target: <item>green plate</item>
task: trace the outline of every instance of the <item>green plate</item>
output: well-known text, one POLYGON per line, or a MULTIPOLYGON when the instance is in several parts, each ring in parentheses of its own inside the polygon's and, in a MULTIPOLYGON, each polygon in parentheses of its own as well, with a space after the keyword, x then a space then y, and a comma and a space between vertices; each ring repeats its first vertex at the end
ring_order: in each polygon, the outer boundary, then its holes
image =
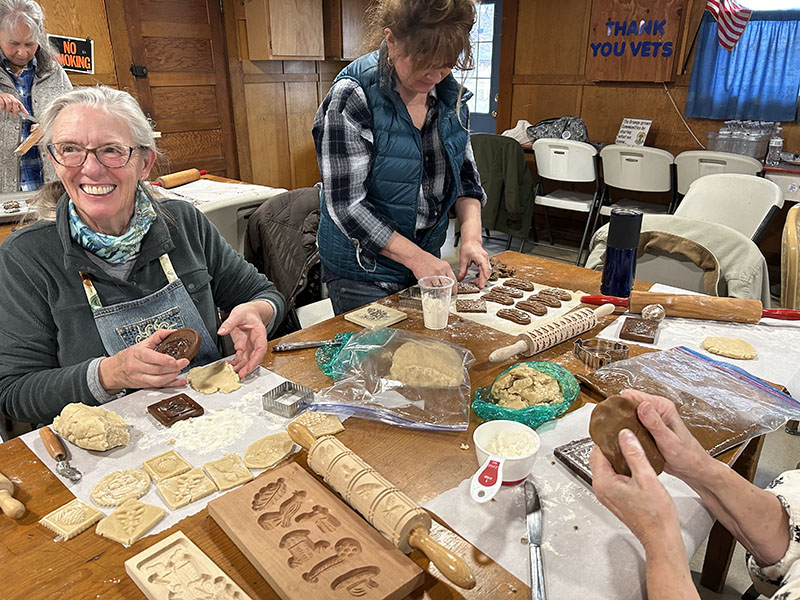
POLYGON ((571 405, 578 396, 580 391, 578 382, 571 372, 559 365, 551 362, 539 361, 529 361, 515 364, 500 373, 495 380, 519 365, 526 365, 557 380, 561 389, 563 400, 559 402, 531 406, 523 409, 506 409, 494 403, 491 394, 491 386, 476 389, 473 398, 472 409, 480 417, 485 420, 510 420, 519 422, 534 428, 563 414, 571 405))

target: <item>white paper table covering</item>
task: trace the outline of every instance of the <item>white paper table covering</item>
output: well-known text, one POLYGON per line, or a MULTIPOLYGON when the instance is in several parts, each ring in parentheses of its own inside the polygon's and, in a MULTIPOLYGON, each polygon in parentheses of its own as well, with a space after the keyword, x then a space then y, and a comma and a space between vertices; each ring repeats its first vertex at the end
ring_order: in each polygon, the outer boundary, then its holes
MULTIPOLYGON (((794 398, 800 398, 800 321, 786 321, 774 319, 763 319, 757 324, 731 323, 717 321, 667 317, 661 324, 654 344, 634 342, 640 346, 662 350, 683 345, 715 360, 727 362, 739 366, 757 377, 785 387, 794 398), (703 339, 710 336, 732 337, 742 339, 753 345, 757 352, 757 358, 749 360, 734 359, 713 354, 702 348, 703 339)), ((625 343, 632 343, 618 337, 627 312, 600 332, 597 337, 625 343)), ((682 294, 695 294, 679 288, 657 284, 650 291, 682 294)))
MULTIPOLYGON (((174 448, 193 468, 231 453, 235 453, 242 457, 251 443, 267 435, 285 430, 289 420, 263 410, 260 396, 286 379, 259 366, 256 371, 245 379, 241 388, 229 394, 216 393, 206 396, 188 387, 157 390, 141 390, 108 403, 104 407, 122 416, 129 425, 130 441, 126 446, 103 452, 84 450, 64 440, 71 464, 84 474, 80 482, 72 482, 59 475, 55 475, 76 497, 108 514, 117 508, 98 506, 91 500, 92 487, 106 474, 122 469, 141 469, 143 461, 174 448), (228 409, 238 412, 240 422, 251 421, 242 434, 231 438, 228 443, 213 449, 195 449, 183 446, 180 439, 171 445, 168 440, 173 437, 169 430, 156 421, 146 410, 146 406, 179 393, 185 393, 205 408, 204 416, 193 418, 198 421, 228 409)), ((179 509, 170 510, 157 491, 154 480, 149 490, 140 500, 164 509, 167 515, 147 535, 164 531, 182 519, 203 509, 209 501, 225 493, 219 491, 179 509)), ((51 471, 55 472, 55 460, 47 454, 38 432, 34 431, 21 436, 24 442, 51 471)), ((264 469, 252 469, 254 477, 264 469)))
MULTIPOLYGON (((543 506, 543 558, 548 598, 612 598, 621 600, 638 599, 644 596, 645 566, 643 549, 634 535, 597 501, 592 490, 554 458, 553 448, 588 435, 588 422, 594 405, 587 405, 539 428, 541 446, 530 477, 536 486, 543 506)), ((459 485, 428 502, 424 507, 438 516, 452 529, 520 580, 529 584, 528 545, 522 541, 527 535, 522 485, 501 488, 494 501, 483 504, 474 503, 469 496, 469 478, 459 485)), ((692 556, 710 531, 713 521, 695 493, 682 481, 663 473, 659 478, 676 502, 688 557, 692 556)))

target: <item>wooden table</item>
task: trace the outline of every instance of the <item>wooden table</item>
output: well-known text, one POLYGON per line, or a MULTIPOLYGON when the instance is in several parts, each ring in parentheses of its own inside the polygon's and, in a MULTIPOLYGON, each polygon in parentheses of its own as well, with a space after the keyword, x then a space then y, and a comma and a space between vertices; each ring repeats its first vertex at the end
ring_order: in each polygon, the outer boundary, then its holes
MULTIPOLYGON (((19 438, 0 445, 0 470, 16 484, 16 497, 25 503, 29 512, 19 522, 0 515, 0 561, 7 576, 3 583, 3 598, 86 598, 123 599, 143 597, 136 586, 126 575, 122 562, 179 529, 183 532, 255 599, 279 598, 204 509, 161 534, 148 536, 129 549, 88 531, 66 542, 53 543, 53 533, 36 523, 44 515, 70 500, 73 496, 19 438)), ((452 433, 412 431, 354 418, 346 420, 346 431, 338 435, 342 441, 421 505, 472 475, 476 467, 474 452, 460 449, 460 443, 469 443, 477 420, 472 414, 469 431, 452 433)), ((528 587, 454 533, 436 524, 431 536, 467 560, 479 584, 471 591, 460 590, 444 579, 419 551, 409 555, 427 572, 424 583, 411 597, 432 599, 526 597, 528 587)), ((451 315, 451 326, 441 331, 424 330, 421 311, 408 310, 409 318, 396 326, 471 348, 476 360, 470 372, 473 388, 488 385, 507 364, 489 364, 488 355, 499 344, 514 342, 514 337, 496 332, 491 335, 474 323, 451 315)), ((521 275, 543 284, 599 294, 600 272, 507 251, 499 256, 509 265, 517 267, 521 275)), ((262 365, 298 383, 320 390, 332 383, 314 364, 313 349, 267 355, 262 365)), ((722 585, 733 548, 730 536, 724 530, 712 534, 709 555, 714 559, 704 566, 704 585, 717 588, 722 585)), ((354 330, 354 326, 339 316, 283 338, 282 342, 331 338, 336 333, 354 330)), ((720 457, 752 480, 761 440, 754 440, 745 450, 731 451, 720 457)), ((536 356, 537 360, 553 360, 576 372, 585 372, 586 367, 572 356, 571 340, 536 356)), ((593 337, 613 318, 606 317, 600 325, 582 337, 593 337)), ((582 392, 574 408, 593 400, 582 392)), ((293 455, 292 459, 305 467, 305 452, 293 455)), ((643 347, 632 346, 632 356, 646 351, 643 347)), ((637 282, 636 289, 647 289, 650 285, 637 282)), ((396 305, 392 298, 386 304, 396 305)))

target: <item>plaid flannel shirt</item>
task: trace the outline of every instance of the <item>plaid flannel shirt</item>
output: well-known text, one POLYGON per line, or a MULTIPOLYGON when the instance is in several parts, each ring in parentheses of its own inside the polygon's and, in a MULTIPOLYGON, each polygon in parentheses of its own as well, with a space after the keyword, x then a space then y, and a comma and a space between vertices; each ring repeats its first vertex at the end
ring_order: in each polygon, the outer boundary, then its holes
MULTIPOLYGON (((328 211, 338 228, 350 239, 357 239, 365 256, 373 259, 386 245, 394 232, 394 224, 387 218, 374 210, 366 198, 366 181, 371 170, 374 141, 372 130, 372 116, 364 91, 356 81, 345 78, 335 83, 316 113, 312 130, 324 188, 324 196, 328 211)), ((428 98, 428 111, 421 131, 423 162, 423 170, 417 205, 416 225, 417 241, 421 240, 427 229, 435 224, 440 215, 445 191, 453 182, 445 151, 440 139, 438 127, 438 106, 434 89, 428 98)), ((464 160, 457 182, 459 197, 477 198, 484 205, 486 200, 468 136, 464 160)))
MULTIPOLYGON (((39 189, 43 184, 42 161, 39 151, 38 146, 34 146, 25 154, 19 158, 19 177, 20 191, 31 191, 39 189)), ((2 66, 10 76, 20 96, 20 100, 29 114, 33 115, 32 89, 37 67, 35 56, 31 61, 18 75, 14 74, 6 57, 0 53, 2 66)), ((20 142, 24 141, 30 134, 32 122, 23 118, 21 122, 20 135, 20 142)))

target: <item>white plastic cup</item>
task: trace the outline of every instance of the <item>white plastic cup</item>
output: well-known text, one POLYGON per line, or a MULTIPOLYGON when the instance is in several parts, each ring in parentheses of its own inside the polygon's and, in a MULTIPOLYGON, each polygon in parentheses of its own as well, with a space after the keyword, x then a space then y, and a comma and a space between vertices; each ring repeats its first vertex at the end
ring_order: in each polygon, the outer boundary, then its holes
POLYGON ((455 280, 447 276, 434 275, 421 278, 418 282, 421 292, 421 300, 423 309, 424 327, 434 330, 441 329, 447 327, 452 291, 455 280))

